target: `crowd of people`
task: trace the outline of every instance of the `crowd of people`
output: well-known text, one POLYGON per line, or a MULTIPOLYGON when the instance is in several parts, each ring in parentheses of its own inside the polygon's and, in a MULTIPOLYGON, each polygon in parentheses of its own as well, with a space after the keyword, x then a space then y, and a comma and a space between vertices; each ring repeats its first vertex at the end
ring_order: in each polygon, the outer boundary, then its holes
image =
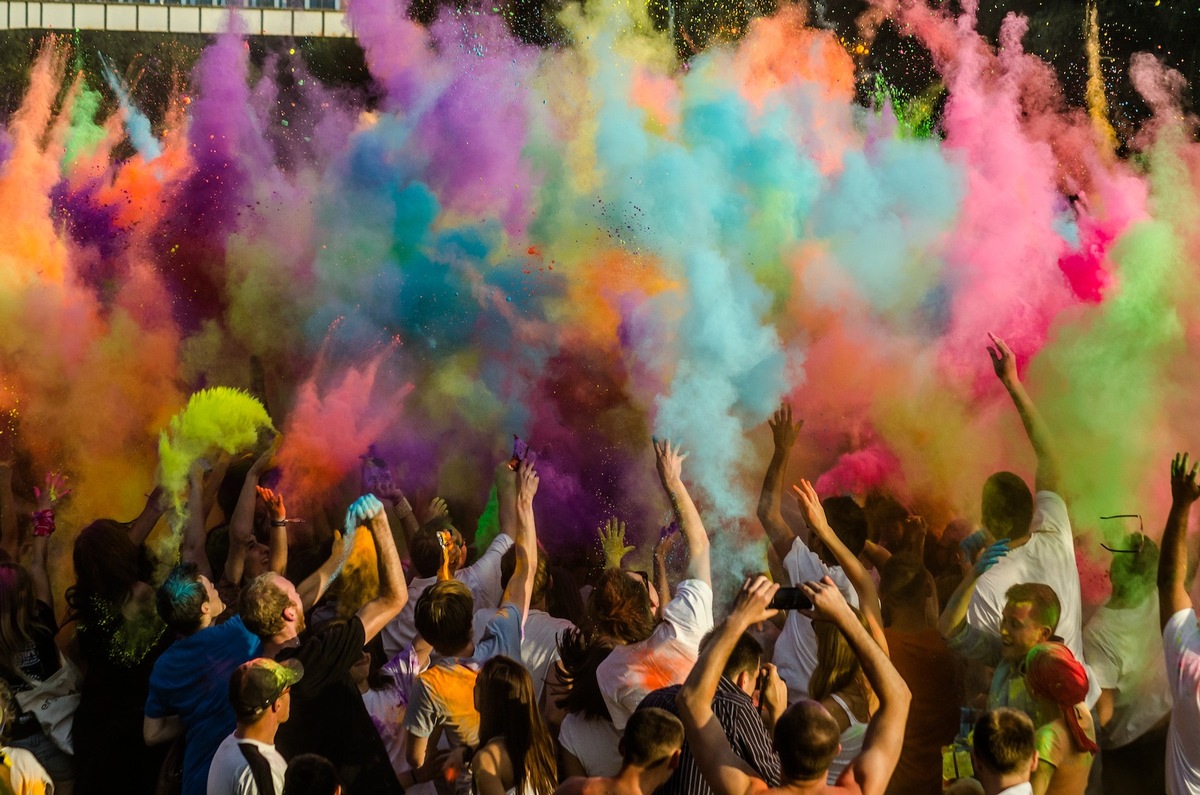
POLYGON ((18 500, 11 457, 0 462, 3 537, 19 552, 0 563, 0 794, 181 793, 185 795, 316 795, 417 792, 423 795, 745 795, 756 792, 895 794, 1200 793, 1200 627, 1189 595, 1188 516, 1200 493, 1196 464, 1179 454, 1169 468, 1172 503, 1160 544, 1139 530, 1111 549, 1112 596, 1085 624, 1069 509, 1060 493, 1053 439, 1017 375, 1012 351, 993 337, 993 368, 1017 409, 1038 461, 1033 491, 1014 473, 997 472, 983 484, 980 527, 958 520, 936 535, 893 498, 820 496, 806 479, 791 488, 797 510, 785 509, 787 469, 802 426, 785 403, 769 421, 774 446, 757 513, 770 544, 764 573, 747 578, 730 604, 714 605, 709 534, 685 483, 685 454, 666 439, 653 442, 658 479, 673 516, 653 551, 653 572, 626 569, 625 525, 615 519, 598 532, 604 563, 589 568, 557 565, 539 544, 535 508, 540 478, 533 458, 499 461, 494 474, 499 533, 473 554, 442 499, 417 512, 386 471, 371 470, 341 529, 313 556, 291 548, 284 496, 266 487, 276 444, 240 459, 195 463, 177 561, 156 567, 146 541, 163 514, 155 494, 133 522, 98 519, 74 533, 74 584, 56 596, 51 587, 47 550, 68 485, 56 474, 18 500), (348 553, 370 534, 367 588, 345 575, 348 553))

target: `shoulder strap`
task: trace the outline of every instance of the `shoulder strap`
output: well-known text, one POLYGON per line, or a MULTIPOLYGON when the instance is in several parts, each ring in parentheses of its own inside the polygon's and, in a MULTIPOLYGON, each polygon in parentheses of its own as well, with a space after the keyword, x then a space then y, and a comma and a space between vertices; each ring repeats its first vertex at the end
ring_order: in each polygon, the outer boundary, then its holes
POLYGON ((239 742, 238 747, 247 763, 258 791, 260 795, 275 795, 274 781, 269 761, 264 757, 258 747, 251 743, 239 742))

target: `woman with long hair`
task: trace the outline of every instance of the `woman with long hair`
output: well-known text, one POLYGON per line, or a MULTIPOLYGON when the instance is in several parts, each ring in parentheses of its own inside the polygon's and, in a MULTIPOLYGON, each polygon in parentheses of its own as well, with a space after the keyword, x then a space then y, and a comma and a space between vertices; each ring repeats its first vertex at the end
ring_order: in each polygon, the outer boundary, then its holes
POLYGON ((74 718, 73 735, 77 774, 76 793, 108 792, 117 781, 127 793, 152 792, 166 748, 148 749, 141 735, 149 678, 155 660, 164 647, 164 626, 156 611, 154 588, 149 584, 150 569, 138 523, 126 524, 103 518, 85 527, 76 538, 73 554, 76 582, 67 590, 68 622, 74 622, 73 635, 68 644, 84 675, 80 703, 74 718))
POLYGON ((486 661, 477 676, 474 693, 475 705, 480 714, 479 747, 472 760, 472 773, 475 791, 480 795, 551 795, 558 784, 553 741, 541 716, 530 675, 522 664, 506 656, 497 656, 486 661))
POLYGON ((1086 789, 1092 764, 1099 750, 1093 718, 1085 702, 1089 684, 1086 670, 1064 644, 1054 642, 1036 645, 1026 657, 1024 678, 1028 692, 1036 699, 1043 724, 1036 729, 1035 742, 1039 757, 1038 766, 1030 780, 1035 795, 1082 795, 1086 789))
POLYGON ((71 795, 74 776, 72 757, 58 746, 46 733, 36 714, 22 709, 16 699, 21 694, 33 691, 60 671, 61 663, 55 640, 57 626, 47 564, 49 538, 54 530, 54 510, 64 483, 60 476, 49 475, 43 490, 38 491, 38 509, 34 516, 31 559, 28 569, 16 563, 0 562, 0 678, 14 696, 11 715, 7 728, 8 745, 28 750, 51 775, 60 794, 71 795))
MULTIPOLYGON (((841 747, 831 763, 828 772, 827 783, 834 784, 845 768, 861 751, 868 723, 879 703, 876 695, 867 680, 857 656, 840 630, 831 622, 818 620, 812 624, 818 641, 817 662, 809 686, 809 697, 823 704, 839 725, 841 747)), ((852 608, 865 629, 871 632, 871 626, 860 611, 852 608)))

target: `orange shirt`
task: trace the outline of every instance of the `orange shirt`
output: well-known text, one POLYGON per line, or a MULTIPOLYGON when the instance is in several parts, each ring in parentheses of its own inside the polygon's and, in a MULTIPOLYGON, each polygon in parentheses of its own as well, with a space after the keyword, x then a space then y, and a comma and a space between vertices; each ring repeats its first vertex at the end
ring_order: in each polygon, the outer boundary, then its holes
POLYGON ((942 790, 942 772, 941 749, 953 741, 959 730, 959 711, 962 699, 962 668, 960 660, 948 647, 935 627, 915 632, 897 631, 889 628, 884 630, 892 661, 911 691, 912 699, 900 758, 887 791, 889 795, 938 795, 942 790))

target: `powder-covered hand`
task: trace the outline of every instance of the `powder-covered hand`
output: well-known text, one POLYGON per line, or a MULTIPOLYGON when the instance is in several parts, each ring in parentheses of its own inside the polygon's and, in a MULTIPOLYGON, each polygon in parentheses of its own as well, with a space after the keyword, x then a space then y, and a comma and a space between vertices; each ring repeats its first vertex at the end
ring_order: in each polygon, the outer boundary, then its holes
POLYGON ((620 569, 623 559, 636 548, 625 544, 625 537, 626 527, 625 523, 615 518, 610 518, 603 527, 598 529, 600 547, 604 558, 604 569, 620 569))
POLYGON ((1002 539, 985 548, 975 562, 973 568, 973 572, 976 577, 980 576, 1007 555, 1009 551, 1009 539, 1002 539))

